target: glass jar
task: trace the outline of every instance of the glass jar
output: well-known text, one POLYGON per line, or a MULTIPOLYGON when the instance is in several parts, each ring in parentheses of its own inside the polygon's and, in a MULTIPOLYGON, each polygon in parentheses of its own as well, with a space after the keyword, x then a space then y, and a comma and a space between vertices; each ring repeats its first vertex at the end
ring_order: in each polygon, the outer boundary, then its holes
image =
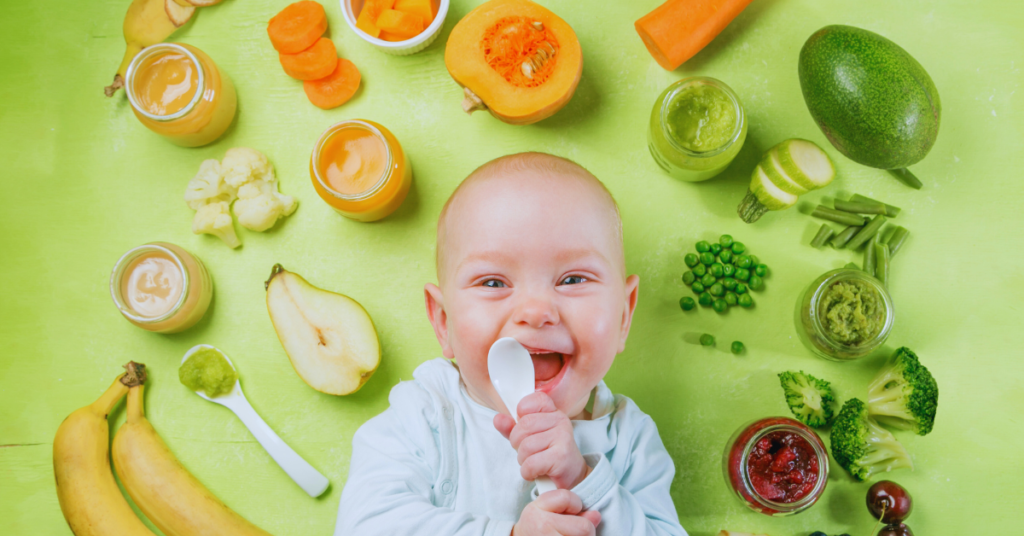
POLYGON ((159 43, 145 48, 134 57, 126 72, 125 90, 135 115, 142 124, 152 131, 163 136, 176 145, 194 147, 205 145, 219 138, 229 127, 235 115, 237 104, 235 88, 230 80, 205 53, 190 45, 174 43, 159 43), (184 106, 158 113, 149 110, 143 103, 148 84, 166 83, 166 79, 155 81, 146 75, 147 71, 161 69, 156 66, 160 59, 180 55, 195 75, 194 89, 190 88, 192 97, 184 106))
MULTIPOLYGON (((349 120, 332 125, 323 133, 314 146, 310 162, 310 173, 314 188, 319 196, 340 214, 351 219, 366 222, 379 220, 393 213, 404 201, 412 183, 412 169, 406 154, 393 134, 381 125, 369 120, 349 120), (366 184, 365 188, 358 191, 344 191, 336 184, 332 186, 330 174, 338 170, 332 168, 349 153, 364 149, 379 149, 382 160, 376 167, 374 176, 361 178, 360 184, 366 184), (348 139, 359 139, 370 142, 371 147, 361 144, 350 146, 342 142, 348 139), (330 154, 344 151, 346 155, 330 154)), ((353 174, 364 170, 362 157, 354 167, 353 174)), ((343 167, 348 168, 347 162, 341 161, 343 167)))
POLYGON ((842 268, 827 272, 814 280, 804 293, 798 306, 797 331, 803 341, 815 354, 828 360, 841 361, 855 360, 871 353, 885 342, 894 324, 895 312, 891 297, 880 281, 859 269, 842 268), (822 302, 828 290, 835 284, 841 282, 852 282, 874 291, 881 306, 881 318, 876 317, 872 319, 879 327, 874 335, 868 339, 852 344, 839 341, 830 334, 825 309, 822 302))
POLYGON ((724 476, 727 484, 741 501, 753 510, 767 515, 779 517, 795 514, 803 511, 815 504, 822 494, 827 484, 829 465, 827 452, 819 436, 803 423, 786 417, 772 417, 755 421, 740 427, 727 443, 723 459, 724 476), (768 500, 759 490, 756 472, 752 475, 750 460, 756 449, 764 450, 762 442, 769 444, 784 437, 795 447, 790 451, 798 453, 793 463, 804 463, 810 468, 802 475, 807 485, 804 492, 795 494, 790 500, 768 500), (814 476, 814 483, 806 481, 810 475, 814 476))
POLYGON ((747 133, 747 123, 743 107, 735 93, 723 82, 709 77, 693 77, 680 80, 670 86, 659 96, 652 110, 648 132, 649 151, 659 166, 672 176, 685 181, 696 182, 709 179, 720 173, 732 162, 743 146, 747 133), (711 123, 699 122, 697 126, 676 124, 682 118, 677 114, 673 120, 673 112, 686 105, 688 100, 693 102, 700 112, 706 112, 711 123), (683 128, 700 133, 702 129, 711 132, 710 141, 717 141, 710 146, 704 144, 699 148, 680 139, 676 132, 683 128), (707 110, 705 104, 717 105, 718 110, 707 110), (717 117, 719 124, 714 124, 717 117))
POLYGON ((178 246, 163 242, 154 242, 131 249, 122 256, 115 265, 110 278, 110 292, 114 302, 120 312, 129 322, 145 330, 160 333, 176 333, 191 327, 201 319, 207 310, 213 295, 213 284, 212 279, 204 265, 199 259, 178 246), (177 270, 177 278, 180 282, 180 292, 176 301, 164 312, 157 314, 145 314, 133 308, 129 296, 128 282, 133 270, 137 269, 140 258, 159 258, 169 260, 177 270))

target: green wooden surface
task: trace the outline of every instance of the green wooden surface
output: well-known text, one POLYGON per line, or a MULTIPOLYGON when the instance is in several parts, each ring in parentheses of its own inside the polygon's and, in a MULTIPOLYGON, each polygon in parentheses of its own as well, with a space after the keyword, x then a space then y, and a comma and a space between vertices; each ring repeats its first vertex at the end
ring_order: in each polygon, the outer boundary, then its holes
POLYGON ((460 90, 443 69, 444 42, 453 24, 479 1, 454 0, 442 37, 422 54, 388 57, 362 42, 346 27, 337 3, 326 2, 333 40, 363 73, 363 87, 350 104, 328 112, 309 105, 298 83, 284 76, 263 28, 287 0, 230 0, 201 12, 173 38, 208 52, 239 88, 237 124, 217 143, 200 149, 179 149, 144 129, 132 115, 123 94, 108 100, 102 94, 122 56, 121 24, 127 0, 89 2, 38 0, 6 4, 0 24, 0 161, 4 162, 0 234, 0 533, 16 535, 69 534, 54 494, 50 441, 65 415, 97 398, 129 358, 151 367, 147 406, 150 419, 183 464, 231 507, 275 535, 331 534, 348 467, 352 435, 361 423, 386 408, 388 390, 439 351, 422 306, 422 285, 433 280, 433 231, 438 210, 453 188, 471 169, 496 156, 526 150, 547 151, 578 160, 606 182, 623 209, 628 268, 641 277, 641 295, 631 338, 606 379, 613 390, 630 396, 655 420, 678 469, 672 492, 683 526, 695 535, 708 536, 722 529, 805 535, 813 530, 867 535, 872 523, 862 503, 867 484, 855 483, 834 463, 826 495, 813 509, 790 519, 772 519, 746 510, 727 490, 721 474, 721 453, 727 437, 746 420, 787 413, 775 375, 783 369, 802 369, 833 381, 841 398, 861 396, 880 359, 840 365, 813 358, 796 339, 792 316, 795 299, 816 275, 856 259, 852 252, 816 251, 806 245, 820 223, 793 209, 745 226, 733 212, 759 153, 788 136, 811 139, 830 150, 840 173, 832 187, 803 197, 808 202, 856 191, 905 208, 897 221, 914 232, 896 260, 892 276, 898 319, 889 344, 914 348, 937 378, 943 392, 934 433, 924 438, 900 433, 918 468, 890 474, 917 499, 910 523, 918 535, 1017 533, 1022 522, 1024 394, 1019 340, 1024 300, 1022 186, 1021 69, 1024 65, 1024 9, 1018 1, 757 0, 707 48, 677 72, 665 72, 647 55, 631 24, 660 1, 543 1, 577 30, 585 55, 582 82, 569 106, 549 120, 527 127, 507 126, 485 115, 466 116, 459 108, 460 90), (927 188, 913 192, 890 177, 847 160, 828 145, 803 104, 795 69, 799 48, 812 31, 835 22, 879 31, 911 52, 930 71, 943 100, 943 121, 937 145, 914 169, 927 188), (385 357, 375 376, 358 394, 340 398, 314 392, 294 374, 267 319, 262 283, 275 262, 362 302, 377 324, 385 357), (672 81, 693 73, 721 78, 739 94, 749 115, 750 131, 744 151, 721 178, 702 184, 682 184, 660 173, 647 152, 644 127, 654 98, 672 81), (314 193, 306 171, 311 146, 324 127, 346 118, 368 118, 386 125, 401 140, 413 163, 416 183, 402 209, 381 223, 359 224, 335 215, 314 193), (182 192, 201 161, 241 145, 263 150, 275 165, 284 191, 300 198, 299 211, 269 233, 239 232, 245 246, 233 252, 213 237, 192 235, 182 192), (120 318, 108 294, 109 271, 124 250, 157 239, 179 244, 203 258, 216 280, 215 302, 203 322, 183 334, 164 336, 141 331, 120 318), (236 361, 246 393, 268 424, 333 482, 328 493, 314 501, 294 485, 228 411, 200 399, 177 383, 175 369, 183 351, 197 343, 215 343, 236 361), (678 308, 683 253, 698 239, 712 239, 724 231, 744 242, 774 270, 755 308, 718 316, 706 309, 684 315, 678 308), (744 340, 749 354, 738 358, 726 353, 729 340, 744 340), (694 344, 701 331, 718 335, 718 350, 694 344))

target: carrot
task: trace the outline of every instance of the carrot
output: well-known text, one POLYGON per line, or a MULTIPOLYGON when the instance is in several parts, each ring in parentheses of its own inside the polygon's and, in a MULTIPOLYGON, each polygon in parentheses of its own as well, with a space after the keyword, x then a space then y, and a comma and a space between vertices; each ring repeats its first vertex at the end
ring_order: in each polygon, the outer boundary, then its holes
POLYGON ((422 18, 420 16, 391 9, 383 11, 377 20, 376 25, 382 32, 386 32, 407 39, 414 37, 423 31, 424 27, 422 18))
POLYGON ((294 54, 279 54, 280 62, 286 74, 291 77, 300 80, 317 80, 327 77, 335 70, 338 59, 337 53, 332 41, 326 38, 320 38, 313 46, 301 52, 294 54))
POLYGON ((313 45, 326 30, 328 23, 324 9, 319 3, 308 0, 303 0, 287 6, 270 20, 267 29, 272 44, 278 52, 286 54, 294 54, 302 51, 313 45))
POLYGON ((303 85, 305 93, 312 104, 323 109, 330 109, 341 105, 348 101, 356 92, 360 84, 361 77, 359 72, 353 63, 346 59, 340 58, 335 69, 329 76, 319 80, 305 81, 303 85))
POLYGON ((662 5, 635 22, 635 28, 654 59, 665 69, 673 70, 696 54, 714 39, 752 0, 669 0, 662 5))

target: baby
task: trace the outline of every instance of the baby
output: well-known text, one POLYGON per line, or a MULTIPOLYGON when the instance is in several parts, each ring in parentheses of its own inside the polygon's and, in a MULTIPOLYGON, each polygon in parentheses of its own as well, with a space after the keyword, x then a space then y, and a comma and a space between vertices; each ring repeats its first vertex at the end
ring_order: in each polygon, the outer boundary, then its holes
POLYGON ((412 380, 399 383, 390 393, 390 408, 363 425, 354 436, 350 472, 341 499, 335 535, 523 536, 542 535, 684 535, 669 493, 675 469, 652 420, 627 397, 612 394, 602 380, 626 341, 637 300, 639 277, 626 274, 620 217, 613 197, 596 177, 570 160, 539 153, 525 153, 498 158, 480 167, 461 183, 442 210, 437 227, 437 284, 425 287, 426 311, 445 356, 419 365, 412 380), (535 369, 535 392, 507 409, 490 382, 486 363, 490 346, 502 337, 513 337, 530 351, 535 369), (547 475, 559 489, 538 496, 532 480, 547 475), (517 410, 518 424, 509 415, 517 410))

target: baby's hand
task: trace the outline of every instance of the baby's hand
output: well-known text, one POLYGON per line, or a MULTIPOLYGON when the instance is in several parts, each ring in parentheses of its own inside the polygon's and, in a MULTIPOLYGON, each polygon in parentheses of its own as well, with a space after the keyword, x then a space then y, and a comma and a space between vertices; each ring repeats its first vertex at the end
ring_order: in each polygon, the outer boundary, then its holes
POLYGON ((518 425, 508 415, 498 414, 494 419, 494 427, 511 442, 512 447, 517 450, 522 476, 525 480, 532 481, 541 476, 548 476, 559 489, 571 489, 584 480, 590 471, 575 441, 571 423, 566 414, 558 410, 550 397, 544 392, 535 392, 523 398, 517 408, 519 419, 518 425))
POLYGON ((595 511, 582 512, 582 501, 576 494, 568 490, 561 489, 543 493, 537 499, 526 506, 512 531, 511 536, 594 536, 596 526, 600 523, 601 515, 595 511))

